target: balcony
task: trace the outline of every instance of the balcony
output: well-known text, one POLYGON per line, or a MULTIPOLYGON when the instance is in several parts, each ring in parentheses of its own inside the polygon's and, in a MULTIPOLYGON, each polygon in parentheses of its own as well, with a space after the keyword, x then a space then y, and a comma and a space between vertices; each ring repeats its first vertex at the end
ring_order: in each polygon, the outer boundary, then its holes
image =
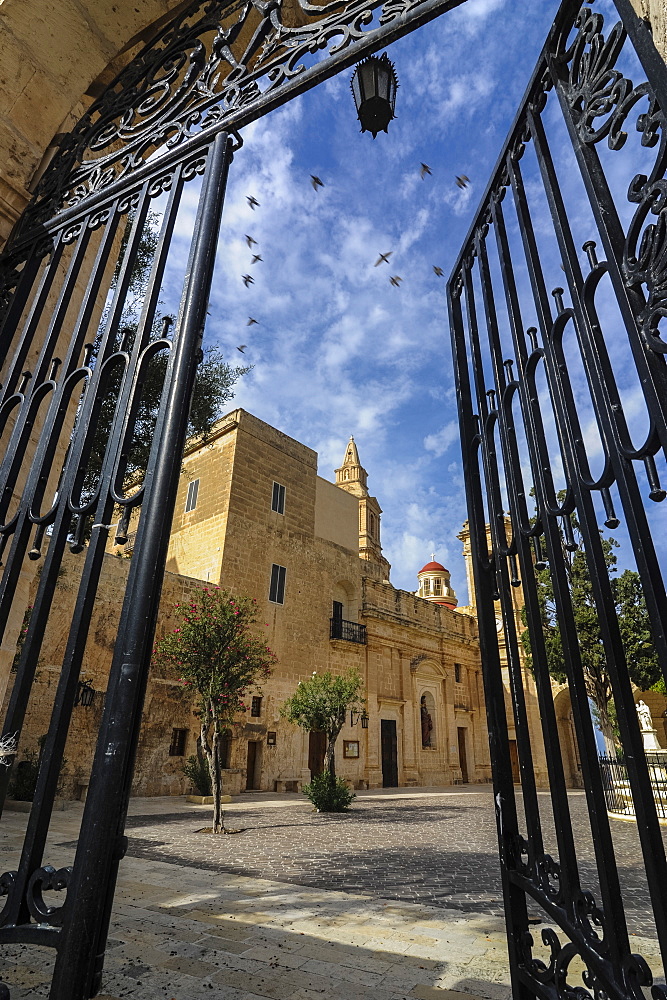
POLYGON ((333 616, 330 620, 330 638, 343 640, 359 644, 366 644, 367 640, 366 635, 366 626, 339 618, 333 616))

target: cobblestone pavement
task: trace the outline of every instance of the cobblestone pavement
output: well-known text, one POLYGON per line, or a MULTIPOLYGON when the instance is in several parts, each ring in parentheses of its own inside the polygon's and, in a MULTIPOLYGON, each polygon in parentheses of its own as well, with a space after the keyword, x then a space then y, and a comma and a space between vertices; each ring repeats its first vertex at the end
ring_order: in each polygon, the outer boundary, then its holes
MULTIPOLYGON (((135 815, 129 819, 130 856, 326 889, 371 893, 381 897, 497 915, 503 914, 493 800, 489 786, 476 791, 473 785, 465 790, 402 790, 359 794, 349 814, 317 814, 300 795, 244 794, 226 808, 226 826, 243 832, 220 839, 201 832, 209 812, 200 806, 187 815, 135 815)), ((631 932, 649 937, 655 933, 635 824, 614 819, 612 825, 631 932)), ((584 793, 573 792, 570 801, 583 886, 600 898, 584 793)), ((546 849, 556 854, 549 795, 540 794, 546 849)))

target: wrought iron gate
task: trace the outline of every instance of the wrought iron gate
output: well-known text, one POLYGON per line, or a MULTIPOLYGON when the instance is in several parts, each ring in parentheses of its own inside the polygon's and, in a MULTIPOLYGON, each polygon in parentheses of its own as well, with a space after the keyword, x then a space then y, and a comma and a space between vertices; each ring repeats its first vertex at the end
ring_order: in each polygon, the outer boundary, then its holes
MULTIPOLYGON (((228 168, 239 141, 236 130, 464 0, 346 0, 330 4, 284 3, 279 0, 196 0, 139 53, 61 142, 0 262, 0 367, 0 559, 0 633, 6 629, 25 560, 42 560, 37 595, 31 610, 3 733, 19 735, 27 709, 55 587, 66 547, 80 553, 83 565, 76 606, 39 771, 36 791, 18 869, 0 876, 0 942, 22 942, 56 949, 51 1000, 85 1000, 99 989, 118 866, 127 846, 123 833, 171 521, 193 387, 200 353, 228 168), (74 865, 56 870, 45 862, 46 839, 106 545, 111 529, 118 544, 126 539, 131 517, 136 539, 74 865), (200 182, 201 190, 176 321, 159 323, 157 314, 184 185, 200 182), (169 355, 146 474, 128 493, 125 481, 137 415, 150 365, 161 352, 169 355), (150 213, 159 202, 160 227, 136 324, 124 329, 124 311, 150 213), (91 453, 102 434, 101 466, 92 474, 91 453), (61 905, 51 905, 44 897, 53 891, 65 893, 61 905), (118 506, 122 512, 118 525, 110 523, 118 506)), ((4 794, 8 770, 0 768, 4 794)), ((10 995, 0 983, 0 999, 10 995)))
MULTIPOLYGON (((639 997, 652 980, 646 960, 632 953, 621 883, 607 811, 568 576, 568 555, 576 546, 572 525, 579 530, 592 583, 602 645, 616 708, 663 966, 667 957, 667 866, 605 553, 604 528, 619 529, 625 534, 625 558, 636 560, 662 671, 667 671, 667 602, 648 507, 665 499, 663 454, 667 449, 667 341, 664 337, 667 200, 667 72, 647 29, 626 0, 614 4, 562 4, 451 278, 448 296, 492 758, 495 798, 514 997, 639 997), (569 805, 550 678, 537 575, 549 566, 598 875, 582 875, 569 805), (522 621, 517 614, 512 588, 522 586, 542 732, 530 733, 523 668, 522 621), (513 784, 497 624, 501 615, 521 773, 520 791, 513 784), (535 744, 541 737, 546 753, 550 796, 539 796, 534 774, 535 744), (528 928, 529 906, 545 923, 540 936, 528 928), (637 409, 645 415, 641 437, 632 424, 637 409)), ((665 986, 653 986, 653 996, 666 996, 665 986)))

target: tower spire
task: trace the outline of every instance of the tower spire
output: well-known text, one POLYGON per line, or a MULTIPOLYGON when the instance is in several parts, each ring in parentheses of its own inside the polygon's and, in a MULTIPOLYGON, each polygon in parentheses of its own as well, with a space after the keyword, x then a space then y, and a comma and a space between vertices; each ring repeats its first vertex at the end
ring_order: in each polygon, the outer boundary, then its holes
POLYGON ((361 464, 356 443, 352 435, 346 448, 342 465, 335 471, 336 485, 357 498, 359 502, 359 556, 374 566, 373 574, 382 580, 389 580, 390 565, 383 555, 380 538, 380 522, 382 511, 376 498, 369 495, 367 484, 367 472, 361 464))
POLYGON ((367 473, 361 464, 356 443, 352 435, 347 446, 341 467, 335 470, 336 478, 336 484, 359 497, 368 496, 367 481, 367 473))

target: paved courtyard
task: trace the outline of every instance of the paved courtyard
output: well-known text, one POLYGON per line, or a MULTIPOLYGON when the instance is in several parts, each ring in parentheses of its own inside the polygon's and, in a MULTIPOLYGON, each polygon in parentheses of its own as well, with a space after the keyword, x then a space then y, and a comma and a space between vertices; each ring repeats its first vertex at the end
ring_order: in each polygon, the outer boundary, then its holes
MULTIPOLYGON (((468 786, 464 789, 410 789, 380 790, 358 795, 351 812, 344 814, 316 814, 302 795, 243 794, 226 809, 226 826, 243 832, 221 839, 200 833, 209 813, 200 807, 166 815, 136 814, 129 819, 130 856, 191 866, 218 872, 247 875, 320 888, 369 893, 380 897, 454 908, 462 911, 502 915, 502 900, 497 853, 497 838, 492 794, 489 786, 468 786)), ((631 931, 644 936, 653 936, 653 921, 635 823, 613 820, 612 824, 631 931)), ((599 897, 584 792, 572 792, 570 801, 583 886, 599 897)), ((540 794, 546 849, 556 853, 549 795, 540 794)))
MULTIPOLYGON (((243 832, 220 838, 201 832, 210 821, 210 808, 187 805, 183 799, 134 799, 128 823, 130 850, 121 868, 102 995, 113 1000, 197 1000, 205 996, 236 1000, 322 1000, 429 1000, 452 990, 495 1000, 509 1000, 509 983, 497 861, 493 804, 490 787, 470 786, 464 789, 402 789, 362 793, 348 815, 318 815, 301 795, 248 793, 227 807, 227 826, 243 832)), ((655 971, 660 970, 635 825, 615 820, 614 833, 636 949, 646 956, 655 971)), ((11 1000, 46 997, 49 955, 18 945, 3 949, 0 978, 11 985, 11 1000)), ((71 862, 81 813, 79 803, 55 816, 47 861, 58 866, 71 862)), ((590 839, 586 834, 585 798, 574 792, 570 799, 584 884, 595 890, 590 839)), ((0 827, 0 847, 6 869, 16 862, 26 815, 6 812, 0 827)), ((550 827, 547 795, 540 798, 548 840, 550 827)))

